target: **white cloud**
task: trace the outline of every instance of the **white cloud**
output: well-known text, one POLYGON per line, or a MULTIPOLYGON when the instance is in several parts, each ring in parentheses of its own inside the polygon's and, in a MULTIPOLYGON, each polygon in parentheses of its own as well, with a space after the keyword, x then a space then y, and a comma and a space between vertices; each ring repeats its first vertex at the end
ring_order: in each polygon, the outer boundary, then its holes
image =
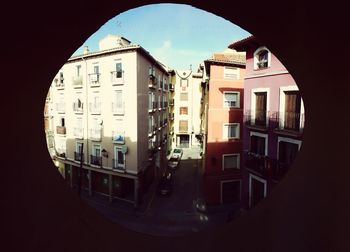
POLYGON ((170 40, 164 40, 161 47, 155 48, 150 51, 151 55, 164 64, 172 68, 178 69, 180 70, 189 68, 190 64, 192 64, 192 69, 196 69, 201 62, 206 59, 210 57, 211 52, 204 51, 200 51, 184 49, 178 49, 173 47, 170 40))

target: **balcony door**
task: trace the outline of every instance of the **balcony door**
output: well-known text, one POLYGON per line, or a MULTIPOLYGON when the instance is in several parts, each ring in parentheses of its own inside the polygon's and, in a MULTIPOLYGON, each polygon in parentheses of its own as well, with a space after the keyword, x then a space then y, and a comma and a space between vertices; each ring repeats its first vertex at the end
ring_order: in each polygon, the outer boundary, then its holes
POLYGON ((298 154, 299 148, 298 144, 288 142, 280 141, 279 144, 279 153, 278 157, 279 163, 288 165, 292 164, 292 163, 297 155, 298 154))
POLYGON ((256 154, 258 154, 264 156, 266 155, 265 143, 266 139, 263 137, 261 137, 253 135, 251 137, 250 147, 250 151, 256 154))
POLYGON ((286 91, 285 94, 285 101, 284 128, 286 129, 295 130, 299 130, 300 126, 300 115, 301 101, 301 97, 299 91, 286 91))
POLYGON ((256 102, 255 111, 255 125, 264 126, 266 125, 266 119, 267 101, 267 92, 256 92, 255 95, 255 104, 256 102))
POLYGON ((250 208, 254 207, 260 200, 266 197, 266 181, 261 179, 257 179, 253 177, 250 177, 250 192, 249 190, 250 198, 250 208))

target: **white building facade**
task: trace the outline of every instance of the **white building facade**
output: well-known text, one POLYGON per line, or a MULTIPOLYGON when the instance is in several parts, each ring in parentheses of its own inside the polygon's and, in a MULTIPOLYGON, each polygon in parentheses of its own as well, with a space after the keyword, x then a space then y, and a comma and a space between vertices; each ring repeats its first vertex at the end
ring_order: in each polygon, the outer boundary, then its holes
POLYGON ((167 122, 168 114, 167 108, 168 80, 168 73, 142 46, 131 44, 126 38, 110 35, 100 41, 98 52, 90 52, 85 48, 84 53, 70 58, 57 74, 52 84, 52 96, 54 104, 54 113, 56 158, 59 162, 59 168, 62 174, 72 187, 80 187, 87 190, 89 194, 100 193, 108 196, 110 200, 116 198, 132 202, 137 206, 143 192, 154 177, 155 172, 154 167, 160 167, 166 155, 167 122))

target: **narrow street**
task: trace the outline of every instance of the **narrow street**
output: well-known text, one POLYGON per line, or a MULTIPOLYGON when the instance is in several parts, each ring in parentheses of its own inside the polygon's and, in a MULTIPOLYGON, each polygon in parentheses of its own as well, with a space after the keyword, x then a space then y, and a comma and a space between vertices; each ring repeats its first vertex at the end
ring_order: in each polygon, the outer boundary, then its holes
POLYGON ((200 170, 201 162, 199 153, 200 149, 195 147, 191 149, 184 149, 184 153, 179 166, 174 172, 174 185, 172 194, 168 196, 161 196, 156 193, 156 187, 157 181, 154 181, 149 191, 150 195, 148 202, 144 202, 141 210, 135 211, 130 204, 121 202, 115 202, 108 204, 105 199, 97 197, 84 197, 88 204, 96 209, 113 222, 135 231, 158 236, 181 236, 190 233, 199 231, 204 228, 207 228, 211 226, 225 223, 226 215, 219 215, 211 217, 209 221, 204 219, 204 215, 197 212, 194 206, 193 201, 197 199, 200 194, 198 182, 200 177, 200 170))

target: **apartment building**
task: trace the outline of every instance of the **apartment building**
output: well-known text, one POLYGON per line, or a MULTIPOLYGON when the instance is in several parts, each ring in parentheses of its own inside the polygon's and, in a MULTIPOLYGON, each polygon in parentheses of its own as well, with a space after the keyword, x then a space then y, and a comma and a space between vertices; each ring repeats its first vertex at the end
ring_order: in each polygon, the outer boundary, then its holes
POLYGON ((202 128, 205 130, 204 145, 205 158, 203 160, 203 184, 204 198, 207 205, 218 205, 223 204, 240 205, 241 198, 242 178, 242 170, 243 130, 243 107, 244 97, 243 97, 245 70, 245 54, 230 49, 228 49, 223 52, 213 54, 212 58, 204 61, 206 77, 207 81, 202 85, 204 95, 203 99, 204 107, 202 110, 202 128))
POLYGON ((91 52, 85 47, 83 54, 71 57, 62 67, 53 81, 52 85, 54 108, 56 158, 63 176, 72 187, 83 187, 91 196, 95 193, 106 195, 110 201, 117 199, 123 200, 133 203, 136 207, 142 200, 142 194, 153 179, 157 172, 156 167, 162 167, 166 159, 167 119, 168 73, 161 64, 157 61, 143 48, 139 45, 133 44, 125 38, 113 35, 109 35, 99 42, 99 51, 91 52))
POLYGON ((174 90, 174 94, 169 101, 169 105, 172 112, 172 116, 174 117, 174 134, 172 138, 172 148, 178 147, 183 148, 189 148, 193 146, 199 146, 201 142, 201 103, 202 93, 201 84, 203 76, 203 71, 199 69, 197 72, 190 70, 175 70, 175 75, 172 76, 172 86, 174 90))
POLYGON ((293 78, 284 66, 270 50, 253 36, 241 40, 233 43, 228 47, 240 51, 246 51, 246 74, 244 82, 244 113, 243 144, 244 154, 243 159, 244 167, 243 172, 244 188, 243 188, 246 207, 250 208, 256 205, 262 198, 266 197, 273 188, 283 177, 289 169, 292 163, 301 147, 304 124, 304 104, 297 86, 293 78))
POLYGON ((172 70, 168 70, 169 74, 169 83, 168 102, 168 136, 167 146, 168 144, 167 151, 167 155, 169 155, 173 148, 173 141, 175 141, 174 132, 175 111, 174 107, 175 101, 174 103, 175 97, 175 93, 176 75, 175 70, 171 69, 172 70))
POLYGON ((53 107, 51 91, 51 87, 50 86, 47 96, 45 100, 44 111, 44 127, 47 144, 48 150, 51 157, 54 157, 55 153, 54 143, 54 128, 53 117, 54 119, 53 112, 53 107))

